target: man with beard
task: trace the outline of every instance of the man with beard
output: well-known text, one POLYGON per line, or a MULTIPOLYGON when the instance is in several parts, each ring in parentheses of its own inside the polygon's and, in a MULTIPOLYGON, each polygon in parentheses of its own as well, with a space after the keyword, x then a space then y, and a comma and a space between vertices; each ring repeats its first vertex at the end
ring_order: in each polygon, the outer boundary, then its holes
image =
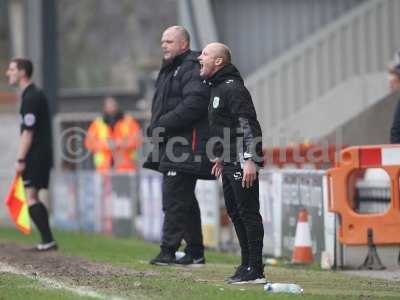
POLYGON ((199 73, 200 68, 197 59, 198 53, 190 50, 190 37, 186 29, 180 26, 173 26, 168 28, 163 32, 161 40, 161 47, 163 54, 163 62, 155 86, 155 92, 152 103, 152 114, 148 134, 152 138, 154 147, 143 167, 159 171, 164 174, 162 189, 164 220, 162 231, 161 252, 149 263, 157 265, 168 265, 174 263, 184 265, 200 265, 205 264, 203 240, 201 226, 200 209, 194 192, 197 179, 212 179, 211 172, 211 164, 206 155, 206 144, 209 135, 207 113, 209 94, 209 87, 202 82, 199 73), (185 255, 181 258, 175 261, 175 252, 180 246, 182 239, 186 241, 185 255))
POLYGON ((136 164, 136 152, 142 142, 141 128, 138 122, 131 116, 120 110, 118 103, 114 97, 106 97, 104 101, 103 112, 103 116, 97 118, 90 124, 87 135, 85 139, 85 145, 87 149, 93 153, 93 160, 95 167, 98 172, 103 173, 114 170, 120 173, 134 171, 137 169, 136 164))
POLYGON ((259 190, 258 169, 263 163, 262 143, 261 139, 262 134, 250 93, 248 91, 239 72, 231 62, 231 52, 226 45, 219 43, 211 43, 204 48, 199 58, 201 66, 200 74, 208 83, 211 87, 211 93, 208 117, 212 135, 224 141, 216 143, 212 153, 215 157, 212 172, 218 177, 222 174, 223 189, 226 207, 237 234, 241 250, 241 264, 236 270, 235 274, 227 279, 228 283, 234 284, 247 283, 265 283, 262 258, 263 238, 264 233, 262 219, 259 210, 259 190), (229 142, 225 142, 226 138, 229 142))

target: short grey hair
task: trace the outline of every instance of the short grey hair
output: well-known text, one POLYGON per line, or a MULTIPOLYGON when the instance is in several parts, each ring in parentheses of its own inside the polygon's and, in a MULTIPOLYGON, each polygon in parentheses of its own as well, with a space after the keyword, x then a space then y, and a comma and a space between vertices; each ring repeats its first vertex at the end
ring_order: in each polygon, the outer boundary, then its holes
POLYGON ((227 62, 227 64, 231 63, 231 51, 228 46, 227 47, 224 43, 222 49, 222 57, 226 64, 227 62))
POLYGON ((185 27, 178 25, 174 25, 176 26, 172 26, 168 29, 173 29, 177 31, 182 38, 190 45, 190 35, 188 31, 185 27))

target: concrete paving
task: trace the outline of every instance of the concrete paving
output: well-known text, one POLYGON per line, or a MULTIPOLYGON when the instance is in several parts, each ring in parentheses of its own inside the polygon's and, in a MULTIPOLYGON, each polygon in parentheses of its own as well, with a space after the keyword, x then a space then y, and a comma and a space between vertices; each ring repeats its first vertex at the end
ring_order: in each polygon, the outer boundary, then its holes
POLYGON ((363 262, 367 254, 367 246, 344 246, 343 252, 344 256, 344 266, 345 270, 339 272, 352 276, 357 276, 388 280, 395 281, 400 281, 400 265, 398 265, 399 246, 377 246, 377 252, 380 259, 382 263, 386 268, 385 270, 358 270, 358 268, 363 262))
POLYGON ((342 273, 351 276, 369 277, 372 278, 388 280, 395 281, 400 281, 400 267, 398 268, 394 268, 383 270, 378 271, 368 270, 353 270, 339 271, 342 273))

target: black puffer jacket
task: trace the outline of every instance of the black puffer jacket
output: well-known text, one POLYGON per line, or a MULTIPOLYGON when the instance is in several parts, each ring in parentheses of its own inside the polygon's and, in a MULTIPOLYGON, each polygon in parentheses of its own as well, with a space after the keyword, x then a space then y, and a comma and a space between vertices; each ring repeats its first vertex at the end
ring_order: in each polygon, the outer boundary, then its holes
POLYGON ((154 136, 157 130, 165 130, 165 134, 161 134, 163 141, 159 143, 155 143, 153 151, 148 157, 143 167, 153 169, 164 173, 171 170, 193 174, 204 179, 215 179, 211 174, 211 164, 206 154, 206 146, 209 136, 207 113, 210 90, 209 86, 203 82, 199 74, 199 64, 197 58, 200 54, 190 50, 178 56, 172 62, 163 65, 157 78, 155 94, 153 98, 151 123, 148 132, 150 136, 154 136))
POLYGON ((390 132, 390 142, 393 144, 400 144, 400 91, 396 91, 392 96, 393 97, 398 101, 396 106, 392 124, 390 132))
POLYGON ((250 93, 245 86, 242 78, 238 70, 232 64, 228 64, 221 69, 210 78, 207 82, 212 87, 209 109, 209 119, 211 131, 211 135, 221 138, 225 138, 224 142, 215 143, 214 154, 218 157, 230 162, 243 162, 244 159, 251 159, 259 165, 263 164, 262 141, 262 132, 257 117, 250 93))

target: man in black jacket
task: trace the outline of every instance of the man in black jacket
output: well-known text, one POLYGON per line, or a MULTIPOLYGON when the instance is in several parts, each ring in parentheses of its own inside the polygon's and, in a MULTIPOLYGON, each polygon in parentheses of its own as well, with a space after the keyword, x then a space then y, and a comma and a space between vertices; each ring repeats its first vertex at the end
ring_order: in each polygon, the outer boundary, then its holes
POLYGON ((241 264, 237 269, 234 275, 228 278, 227 282, 232 284, 245 283, 265 283, 262 258, 263 237, 264 233, 262 219, 259 210, 259 186, 257 169, 263 165, 262 140, 262 134, 251 97, 238 70, 231 63, 231 53, 226 45, 218 43, 211 43, 204 48, 199 59, 201 66, 200 74, 208 83, 211 87, 211 93, 208 117, 212 135, 220 139, 213 147, 214 163, 212 173, 219 177, 222 173, 223 188, 226 207, 237 234, 241 250, 241 264))
MULTIPOLYGON (((400 64, 397 64, 389 69, 389 86, 392 94, 393 93, 397 93, 398 96, 400 96, 400 64)), ((400 100, 397 104, 391 129, 390 135, 390 139, 391 143, 395 144, 399 144, 400 142, 400 100)))
POLYGON ((161 46, 163 53, 163 63, 156 82, 155 94, 153 98, 151 123, 147 134, 152 137, 154 146, 143 167, 159 171, 165 174, 162 187, 163 201, 163 210, 165 215, 162 233, 161 252, 149 263, 160 265, 167 265, 173 263, 188 265, 205 263, 203 241, 201 229, 200 209, 194 193, 197 178, 212 179, 211 170, 211 164, 206 156, 206 145, 209 134, 207 115, 208 100, 210 93, 209 87, 202 82, 199 73, 200 68, 197 58, 199 54, 190 50, 190 38, 188 32, 182 26, 172 26, 164 31, 161 41, 161 46), (175 262, 175 252, 179 247, 183 238, 187 244, 184 257, 175 262))

